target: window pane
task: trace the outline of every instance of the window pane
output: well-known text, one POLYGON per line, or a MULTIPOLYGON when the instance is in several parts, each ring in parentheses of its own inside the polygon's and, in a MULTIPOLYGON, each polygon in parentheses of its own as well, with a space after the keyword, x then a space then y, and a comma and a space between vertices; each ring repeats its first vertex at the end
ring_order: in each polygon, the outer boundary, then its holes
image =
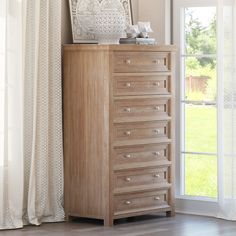
POLYGON ((198 105, 186 104, 185 107, 185 150, 182 151, 193 152, 216 153, 217 153, 217 110, 215 106, 207 105, 198 105))
POLYGON ((6 2, 8 1, 2 1, 0 0, 0 33, 1 31, 0 38, 0 169, 2 165, 3 166, 4 146, 4 137, 3 133, 4 129, 4 108, 5 98, 4 100, 5 95, 4 91, 5 83, 5 46, 6 20, 5 12, 6 10, 6 2))
POLYGON ((216 7, 192 7, 190 8, 185 8, 185 41, 186 39, 185 46, 185 52, 188 54, 216 54, 217 49, 216 30, 216 7))
POLYGON ((216 101, 217 95, 217 80, 216 59, 214 58, 210 58, 202 57, 198 58, 194 57, 187 57, 189 58, 185 58, 185 100, 210 101, 216 101))
POLYGON ((215 156, 197 155, 185 155, 185 194, 188 195, 194 196, 211 197, 216 198, 217 196, 217 157, 215 156))

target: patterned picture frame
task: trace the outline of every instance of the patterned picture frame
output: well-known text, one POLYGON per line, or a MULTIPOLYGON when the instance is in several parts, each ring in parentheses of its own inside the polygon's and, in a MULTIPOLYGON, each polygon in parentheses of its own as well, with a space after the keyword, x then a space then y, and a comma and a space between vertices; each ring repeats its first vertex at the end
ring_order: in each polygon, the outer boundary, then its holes
MULTIPOLYGON (((96 9, 98 9, 100 4, 104 1, 108 1, 106 0, 69 0, 70 8, 70 12, 72 29, 73 39, 73 43, 97 43, 96 37, 94 31, 94 16, 96 13, 96 9)), ((131 0, 119 0, 122 4, 124 7, 126 18, 127 25, 133 24, 132 7, 132 5, 131 0)))

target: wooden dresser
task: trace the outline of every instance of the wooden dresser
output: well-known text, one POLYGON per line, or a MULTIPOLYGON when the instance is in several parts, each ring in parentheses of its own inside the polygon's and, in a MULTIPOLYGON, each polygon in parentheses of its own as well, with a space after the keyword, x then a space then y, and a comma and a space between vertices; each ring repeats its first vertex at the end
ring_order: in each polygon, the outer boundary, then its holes
POLYGON ((71 216, 75 216, 88 218, 103 219, 105 225, 112 226, 115 219, 158 212, 166 212, 168 216, 174 215, 175 208, 174 203, 174 133, 175 129, 174 118, 175 80, 174 76, 175 64, 175 46, 109 45, 64 45, 64 77, 63 81, 64 113, 64 145, 65 167, 65 207, 67 219, 71 216))

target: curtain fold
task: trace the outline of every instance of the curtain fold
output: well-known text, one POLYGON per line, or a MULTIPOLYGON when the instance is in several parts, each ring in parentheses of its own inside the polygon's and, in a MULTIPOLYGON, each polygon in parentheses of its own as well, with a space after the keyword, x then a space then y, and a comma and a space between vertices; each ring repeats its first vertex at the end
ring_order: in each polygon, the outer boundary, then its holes
POLYGON ((0 0, 0 32, 6 32, 0 40, 0 69, 4 71, 0 76, 0 184, 0 229, 19 228, 28 223, 38 225, 44 222, 55 222, 64 220, 63 199, 63 161, 62 138, 61 67, 61 0, 54 1, 46 0, 0 0))
POLYGON ((219 90, 219 158, 218 184, 219 188, 219 210, 218 217, 229 220, 236 220, 236 72, 236 63, 235 59, 236 53, 236 40, 235 36, 236 22, 236 0, 218 0, 218 50, 219 48, 218 57, 219 90))
POLYGON ((4 229, 9 228, 21 227, 22 223, 21 219, 23 195, 23 148, 22 144, 23 136, 22 118, 23 114, 23 63, 22 38, 21 36, 23 32, 22 23, 23 16, 22 13, 22 5, 20 1, 8 0, 0 0, 0 25, 1 29, 0 48, 0 126, 0 228, 4 229))
POLYGON ((63 179, 62 172, 63 168, 62 157, 62 143, 61 98, 61 20, 61 1, 39 0, 35 1, 28 1, 27 8, 26 43, 26 58, 24 91, 26 91, 24 99, 24 116, 25 120, 24 129, 25 141, 24 145, 25 169, 25 181, 29 181, 28 185, 25 185, 25 195, 29 194, 25 200, 25 204, 27 211, 27 216, 30 223, 38 224, 42 221, 52 222, 62 220, 64 215, 62 206, 63 194, 63 179))

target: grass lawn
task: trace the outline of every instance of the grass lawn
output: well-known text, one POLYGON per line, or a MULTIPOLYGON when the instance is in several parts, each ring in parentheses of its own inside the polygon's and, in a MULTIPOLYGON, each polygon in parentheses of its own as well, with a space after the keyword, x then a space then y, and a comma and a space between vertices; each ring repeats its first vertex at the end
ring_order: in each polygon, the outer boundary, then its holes
MULTIPOLYGON (((196 106, 186 105, 185 116, 186 127, 185 134, 185 150, 188 152, 196 152, 217 153, 217 111, 215 107, 211 106, 196 106)), ((191 155, 187 154, 189 155, 185 155, 185 194, 189 195, 198 196, 217 197, 217 156, 191 155)))

